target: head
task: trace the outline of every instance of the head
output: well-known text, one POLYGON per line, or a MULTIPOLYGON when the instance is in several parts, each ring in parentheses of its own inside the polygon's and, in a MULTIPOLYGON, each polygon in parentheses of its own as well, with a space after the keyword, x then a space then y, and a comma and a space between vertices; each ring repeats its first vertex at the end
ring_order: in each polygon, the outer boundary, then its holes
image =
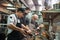
POLYGON ((24 9, 22 8, 18 8, 16 11, 17 16, 20 18, 24 17, 24 9))
POLYGON ((38 15, 36 14, 35 13, 32 17, 33 20, 38 20, 38 15))
POLYGON ((30 9, 29 8, 25 8, 25 12, 24 10, 25 14, 26 16, 30 11, 30 9))

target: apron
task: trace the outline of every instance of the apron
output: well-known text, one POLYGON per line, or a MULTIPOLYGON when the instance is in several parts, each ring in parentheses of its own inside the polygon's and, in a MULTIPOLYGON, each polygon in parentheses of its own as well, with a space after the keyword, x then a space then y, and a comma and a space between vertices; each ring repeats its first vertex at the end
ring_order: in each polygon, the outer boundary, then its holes
MULTIPOLYGON (((7 40, 21 40, 25 37, 22 35, 23 34, 15 30, 13 30, 8 36, 7 40)), ((21 27, 21 22, 17 22, 16 27, 22 28, 21 27)))

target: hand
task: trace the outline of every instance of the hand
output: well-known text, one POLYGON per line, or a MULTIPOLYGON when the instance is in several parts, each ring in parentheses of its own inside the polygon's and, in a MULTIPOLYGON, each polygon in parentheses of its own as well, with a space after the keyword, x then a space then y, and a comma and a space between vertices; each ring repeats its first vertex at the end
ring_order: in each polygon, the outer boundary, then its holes
POLYGON ((20 33, 22 33, 25 37, 26 35, 27 34, 23 28, 20 29, 20 33))
POLYGON ((40 29, 38 26, 37 29, 40 29))
POLYGON ((28 30, 27 33, 30 34, 33 32, 30 30, 28 30))
POLYGON ((40 33, 36 31, 35 35, 38 35, 40 33))
POLYGON ((24 30, 29 30, 29 28, 26 24, 26 27, 24 24, 20 24, 22 25, 22 28, 26 29, 24 30))

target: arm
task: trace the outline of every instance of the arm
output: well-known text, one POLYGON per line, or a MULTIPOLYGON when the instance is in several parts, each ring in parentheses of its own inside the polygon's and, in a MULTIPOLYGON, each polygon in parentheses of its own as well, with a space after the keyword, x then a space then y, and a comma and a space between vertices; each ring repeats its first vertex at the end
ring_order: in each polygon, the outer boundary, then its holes
POLYGON ((25 17, 24 20, 24 22, 25 23, 21 24, 24 29, 29 30, 29 26, 28 28, 29 23, 29 19, 25 17))
POLYGON ((30 33, 32 32, 29 28, 27 24, 26 26, 22 24, 23 29, 27 30, 27 33, 31 34, 30 33))
POLYGON ((14 15, 10 16, 9 15, 7 22, 8 29, 9 28, 13 30, 20 31, 21 33, 22 29, 21 28, 14 26, 16 25, 14 21, 15 19, 13 18, 16 18, 12 16, 14 15))
POLYGON ((29 29, 28 25, 24 26, 26 25, 22 24, 22 28, 26 29, 24 30, 29 30, 29 29))
POLYGON ((8 28, 13 29, 11 30, 15 30, 21 32, 23 31, 23 29, 15 26, 14 24, 10 24, 9 26, 8 24, 8 28))
POLYGON ((8 24, 8 28, 12 29, 13 30, 20 31, 18 32, 22 33, 25 37, 26 33, 23 28, 16 27, 14 24, 10 24, 9 26, 8 24))

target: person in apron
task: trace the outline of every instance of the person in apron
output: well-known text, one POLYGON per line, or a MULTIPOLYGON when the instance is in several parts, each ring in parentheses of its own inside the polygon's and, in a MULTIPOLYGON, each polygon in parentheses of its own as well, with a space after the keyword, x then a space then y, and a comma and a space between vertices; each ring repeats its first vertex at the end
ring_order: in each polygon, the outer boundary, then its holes
POLYGON ((23 40, 24 36, 24 34, 23 36, 24 30, 22 28, 21 23, 22 25, 21 21, 20 21, 23 16, 23 11, 25 11, 21 8, 19 8, 18 7, 17 12, 18 13, 9 15, 8 20, 8 24, 7 22, 8 26, 8 33, 7 40, 23 40))
MULTIPOLYGON (((24 24, 25 26, 28 26, 29 29, 29 18, 27 16, 29 14, 30 10, 29 8, 25 8, 25 11, 24 11, 24 16, 21 21, 23 25, 24 24)), ((30 40, 31 39, 32 34, 28 34, 26 36, 25 39, 30 40)), ((30 30, 30 29, 29 30, 30 30)))
POLYGON ((31 19, 31 21, 29 25, 29 27, 32 31, 33 36, 33 40, 37 39, 36 38, 37 31, 38 23, 35 21, 38 20, 38 15, 34 14, 31 19))

